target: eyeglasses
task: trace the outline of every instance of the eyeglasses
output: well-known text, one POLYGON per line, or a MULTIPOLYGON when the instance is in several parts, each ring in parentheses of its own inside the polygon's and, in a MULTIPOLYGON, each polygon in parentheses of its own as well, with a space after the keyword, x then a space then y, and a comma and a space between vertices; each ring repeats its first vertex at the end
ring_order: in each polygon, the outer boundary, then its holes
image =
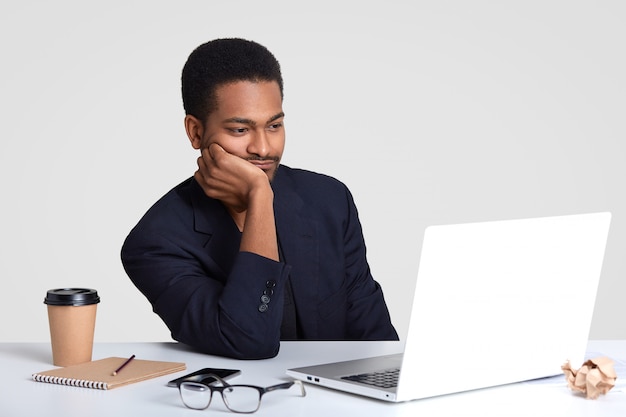
POLYGON ((224 403, 229 410, 236 413, 254 413, 259 409, 262 396, 269 392, 281 389, 288 389, 294 385, 299 385, 302 398, 307 394, 301 381, 296 380, 275 385, 266 388, 250 385, 230 385, 217 375, 212 374, 208 374, 201 377, 213 377, 221 386, 210 385, 198 382, 184 381, 180 382, 178 386, 182 402, 188 408, 199 410, 203 410, 209 407, 214 392, 220 392, 224 403))

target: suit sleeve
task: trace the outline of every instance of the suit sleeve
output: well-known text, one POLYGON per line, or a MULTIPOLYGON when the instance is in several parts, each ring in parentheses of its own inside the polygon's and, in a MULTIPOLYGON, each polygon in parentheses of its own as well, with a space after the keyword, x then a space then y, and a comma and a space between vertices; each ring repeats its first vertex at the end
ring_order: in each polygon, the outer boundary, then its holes
POLYGON ((175 225, 168 225, 170 233, 144 225, 141 221, 126 239, 121 254, 124 267, 131 280, 152 304, 154 312, 160 316, 170 330, 174 339, 207 353, 241 359, 259 359, 273 357, 278 353, 284 296, 282 290, 285 279, 289 272, 289 266, 252 253, 240 252, 236 255, 228 276, 220 276, 216 272, 219 268, 212 264, 206 253, 198 252, 197 245, 186 243, 182 240, 176 240, 175 225), (265 289, 271 289, 272 295, 267 303, 260 301, 265 289))
POLYGON ((397 332, 392 324, 381 286, 373 279, 367 260, 365 243, 357 209, 349 189, 345 188, 348 207, 348 213, 344 226, 344 253, 346 269, 346 281, 348 297, 347 328, 349 338, 355 340, 398 340, 397 332))

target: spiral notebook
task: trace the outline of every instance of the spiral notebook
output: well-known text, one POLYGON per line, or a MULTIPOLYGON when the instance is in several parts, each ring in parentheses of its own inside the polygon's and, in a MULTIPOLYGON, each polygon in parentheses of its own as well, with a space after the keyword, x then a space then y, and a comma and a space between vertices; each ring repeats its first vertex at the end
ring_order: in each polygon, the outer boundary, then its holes
POLYGON ((183 363, 134 359, 121 369, 114 377, 113 372, 126 362, 129 358, 110 357, 102 359, 71 366, 49 370, 33 374, 32 376, 34 381, 89 388, 107 390, 184 370, 187 366, 183 363))

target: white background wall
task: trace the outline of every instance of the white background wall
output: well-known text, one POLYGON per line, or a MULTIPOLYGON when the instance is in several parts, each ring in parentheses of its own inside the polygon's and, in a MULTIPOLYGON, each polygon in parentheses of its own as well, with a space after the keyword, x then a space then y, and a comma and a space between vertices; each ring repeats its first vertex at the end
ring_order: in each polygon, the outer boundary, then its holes
POLYGON ((11 0, 0 5, 0 188, 2 196, 0 223, 1 341, 49 341, 44 295, 47 289, 63 286, 95 287, 100 294, 96 341, 169 341, 169 332, 126 277, 119 260, 119 249, 128 231, 155 200, 194 171, 196 154, 185 139, 179 81, 181 68, 192 49, 211 38, 233 36, 255 39, 273 51, 281 63, 285 79, 287 146, 283 163, 335 175, 351 188, 361 213, 373 273, 383 286, 396 327, 404 336, 425 225, 611 210, 613 217, 591 338, 625 338, 626 200, 624 196, 626 115, 626 3, 619 1, 326 1, 304 2, 270 1, 39 1, 11 0))

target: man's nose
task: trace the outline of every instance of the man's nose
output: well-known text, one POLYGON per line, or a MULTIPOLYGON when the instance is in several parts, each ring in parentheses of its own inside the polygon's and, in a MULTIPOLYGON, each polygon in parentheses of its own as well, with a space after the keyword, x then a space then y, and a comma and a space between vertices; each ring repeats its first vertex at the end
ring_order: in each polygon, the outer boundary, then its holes
POLYGON ((248 146, 248 152, 257 156, 264 157, 268 155, 270 151, 270 146, 267 133, 264 128, 259 130, 255 131, 251 138, 251 140, 248 146))

